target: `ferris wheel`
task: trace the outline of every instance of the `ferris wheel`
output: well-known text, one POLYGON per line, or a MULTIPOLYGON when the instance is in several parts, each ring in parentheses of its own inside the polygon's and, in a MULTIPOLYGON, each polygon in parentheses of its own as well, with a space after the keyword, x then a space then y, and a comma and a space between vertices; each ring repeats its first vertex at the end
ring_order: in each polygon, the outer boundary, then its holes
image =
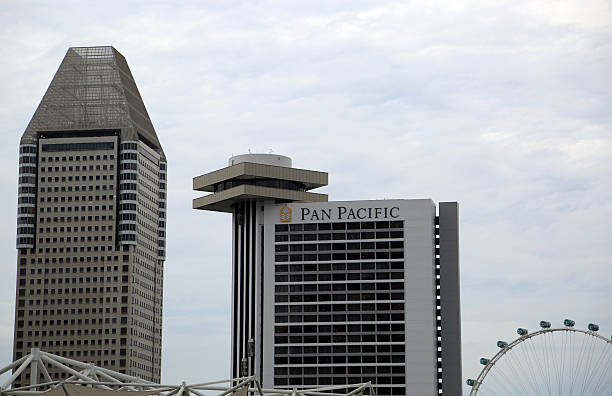
POLYGON ((542 396, 612 396, 612 340, 598 334, 599 325, 590 323, 587 330, 576 329, 574 320, 567 319, 563 322, 564 327, 552 328, 550 322, 540 321, 540 329, 532 333, 523 328, 516 329, 519 337, 512 342, 496 341, 500 350, 491 358, 481 358, 480 362, 484 367, 476 379, 469 379, 465 382, 471 387, 470 396, 542 396))

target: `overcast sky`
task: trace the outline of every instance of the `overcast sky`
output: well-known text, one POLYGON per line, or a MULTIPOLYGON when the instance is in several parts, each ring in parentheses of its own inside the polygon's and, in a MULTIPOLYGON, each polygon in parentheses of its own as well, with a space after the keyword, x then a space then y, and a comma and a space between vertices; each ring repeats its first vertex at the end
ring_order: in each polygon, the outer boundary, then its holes
POLYGON ((18 141, 69 46, 113 45, 126 57, 169 161, 169 198, 164 300, 163 383, 198 382, 229 377, 230 279, 230 215, 192 211, 192 177, 223 167, 232 154, 271 151, 293 157, 294 166, 329 172, 329 186, 321 190, 332 200, 418 198, 459 202, 464 379, 479 374, 478 357, 495 354, 497 339, 513 339, 518 326, 534 329, 542 318, 557 324, 572 317, 580 328, 597 321, 606 337, 612 335, 612 249, 610 226, 612 211, 612 7, 611 1, 418 1, 313 0, 301 1, 46 1, 2 0, 0 7, 0 169, 0 266, 0 367, 11 360, 16 257, 15 249, 18 141))

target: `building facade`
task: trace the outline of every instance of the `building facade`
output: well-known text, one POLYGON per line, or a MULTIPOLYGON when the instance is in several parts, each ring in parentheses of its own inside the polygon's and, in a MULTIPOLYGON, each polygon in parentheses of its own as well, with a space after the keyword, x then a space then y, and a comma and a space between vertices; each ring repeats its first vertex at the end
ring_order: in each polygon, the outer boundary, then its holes
POLYGON ((254 163, 242 166, 267 167, 259 178, 232 169, 235 165, 194 179, 194 188, 214 193, 194 200, 194 208, 234 212, 234 265, 232 347, 243 352, 233 355, 232 376, 240 373, 241 360, 248 359, 248 374, 259 376, 265 386, 284 388, 347 384, 373 381, 378 395, 406 395, 461 394, 461 368, 458 242, 458 207, 454 202, 436 204, 430 199, 329 202, 322 196, 318 200, 269 194, 229 192, 223 187, 225 183, 233 187, 266 183, 281 186, 284 180, 294 183, 299 178, 285 179, 291 173, 290 162, 280 166, 261 165, 262 155, 240 158, 254 163), (251 296, 245 312, 241 298, 245 293, 251 296), (253 354, 247 348, 249 338, 253 340, 253 354), (240 214, 243 207, 249 208, 246 215, 240 214))
MULTIPOLYGON (((17 278, 13 358, 19 359, 35 348, 157 382, 161 379, 163 271, 165 256, 166 189, 167 162, 163 151, 125 59, 113 47, 80 47, 69 49, 21 139, 19 150, 19 178, 17 232, 17 278)), ((30 380, 30 372, 23 372, 16 385, 26 385, 30 380)), ((66 374, 52 371, 48 374, 55 380, 66 374)), ((38 373, 45 380, 45 373, 38 373)))

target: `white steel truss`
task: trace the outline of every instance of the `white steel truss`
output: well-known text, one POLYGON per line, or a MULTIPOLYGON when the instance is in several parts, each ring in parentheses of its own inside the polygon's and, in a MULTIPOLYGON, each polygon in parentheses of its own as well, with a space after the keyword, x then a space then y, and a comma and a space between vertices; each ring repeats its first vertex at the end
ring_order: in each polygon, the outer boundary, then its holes
POLYGON ((32 348, 31 353, 0 369, 0 376, 12 370, 12 374, 0 387, 0 396, 22 396, 44 394, 48 396, 127 396, 126 391, 135 396, 147 396, 151 395, 170 396, 344 396, 376 395, 370 382, 357 384, 301 389, 262 389, 260 382, 253 376, 201 383, 189 384, 183 382, 179 385, 158 384, 79 361, 44 352, 37 348, 32 348), (30 385, 13 388, 14 382, 26 369, 30 369, 30 385), (49 373, 50 366, 62 373, 66 373, 70 377, 60 380, 53 380, 49 373), (40 372, 45 381, 39 382, 40 372))

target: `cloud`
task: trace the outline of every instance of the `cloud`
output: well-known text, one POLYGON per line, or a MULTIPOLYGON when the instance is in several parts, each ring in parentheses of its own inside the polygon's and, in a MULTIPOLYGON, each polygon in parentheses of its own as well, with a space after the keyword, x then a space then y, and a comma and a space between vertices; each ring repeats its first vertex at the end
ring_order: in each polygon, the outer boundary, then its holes
MULTIPOLYGON (((0 248, 3 254, 0 303, 11 304, 14 298, 17 143, 69 45, 115 45, 126 57, 169 160, 168 257, 165 270, 163 382, 225 378, 229 370, 230 216, 191 210, 191 177, 225 166, 228 156, 248 151, 288 154, 296 166, 330 172, 330 185, 322 190, 333 199, 428 198, 460 201, 461 235, 464 377, 477 375, 477 358, 492 352, 497 337, 511 337, 518 326, 533 327, 543 318, 556 323, 571 315, 582 328, 590 321, 599 321, 604 332, 612 330, 612 315, 603 304, 611 297, 608 276, 612 256, 606 221, 612 217, 610 88, 611 48, 610 2, 594 1, 587 6, 572 0, 562 2, 534 1, 507 2, 275 1, 163 2, 50 3, 6 1, 0 14, 1 43, 7 55, 0 59, 0 116, 4 124, 0 149, 2 217, 0 248)), ((0 338, 0 351, 10 360, 10 339, 0 338)), ((0 328, 12 328, 11 309, 0 323, 0 328)))

